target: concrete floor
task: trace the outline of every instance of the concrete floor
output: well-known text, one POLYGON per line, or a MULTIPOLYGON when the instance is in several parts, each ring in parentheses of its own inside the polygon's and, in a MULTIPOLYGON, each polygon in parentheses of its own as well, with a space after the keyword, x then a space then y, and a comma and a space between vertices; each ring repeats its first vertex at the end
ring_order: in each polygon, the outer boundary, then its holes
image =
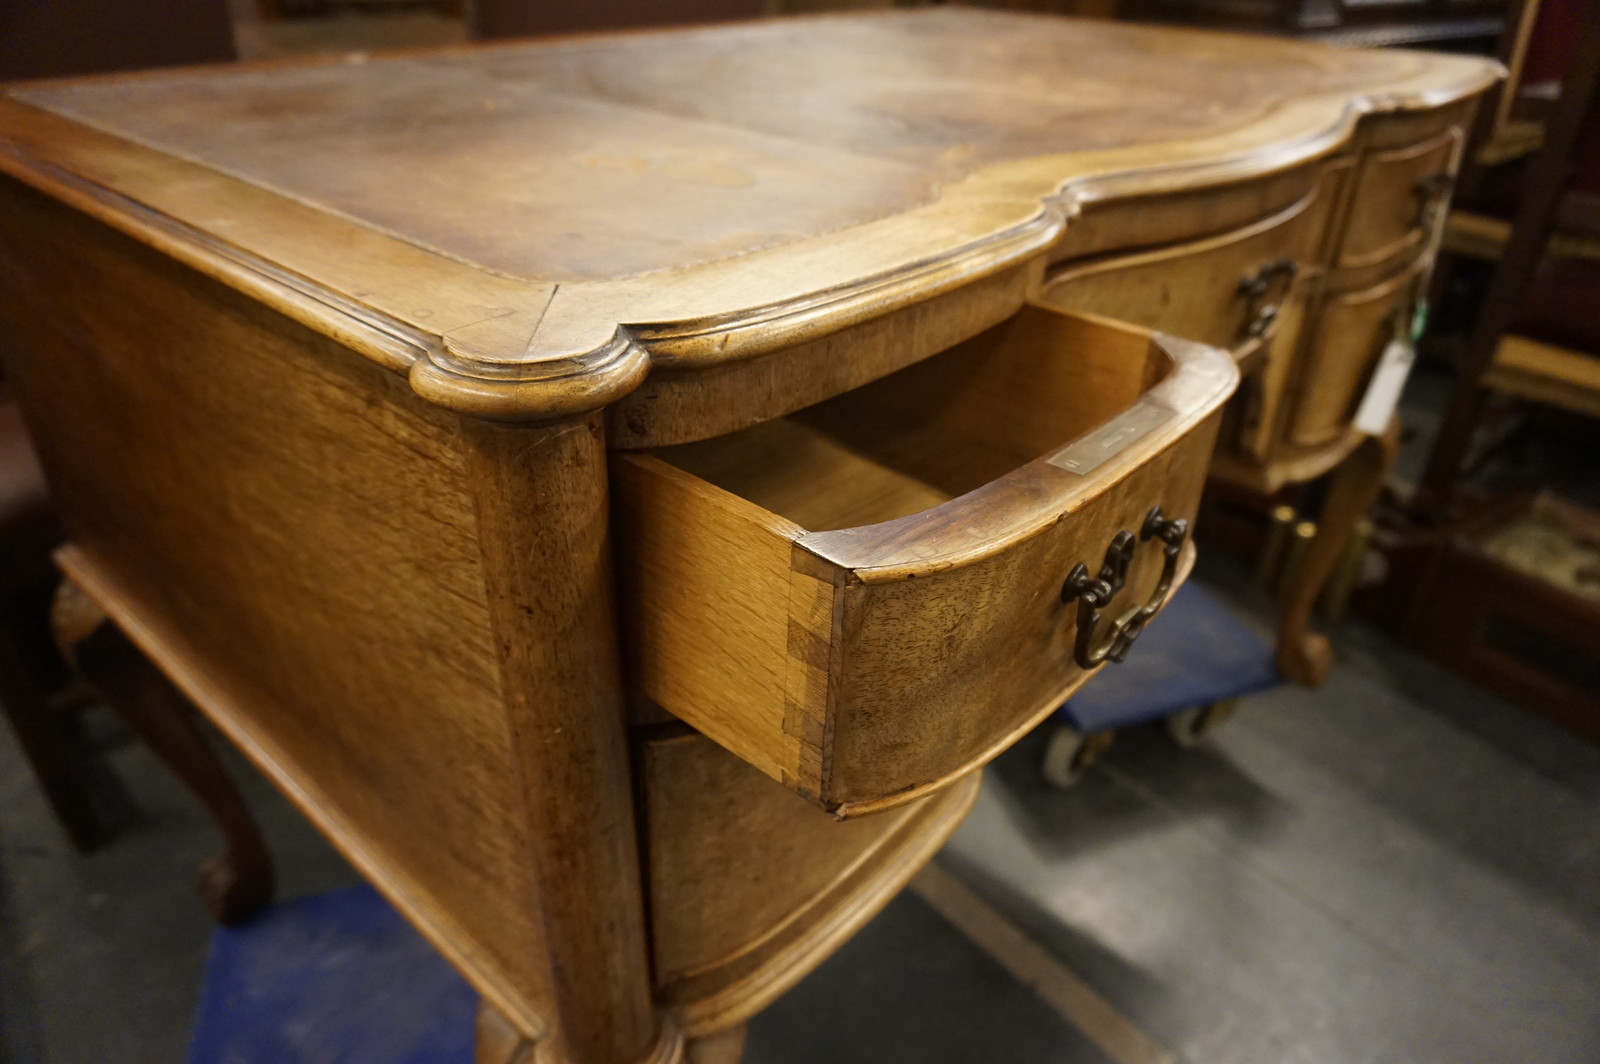
MULTIPOLYGON (((1139 1027, 1192 1064, 1600 1062, 1600 750, 1356 628, 1340 636, 1341 664, 1321 692, 1285 688, 1250 700, 1205 747, 1180 751, 1155 729, 1131 729, 1072 792, 1046 790, 1035 771, 1042 734, 1027 740, 998 761, 977 807, 941 860, 1024 926, 1139 1027)), ((0 1056, 12 1064, 171 1064, 182 1059, 210 928, 189 890, 194 865, 213 845, 204 821, 141 747, 112 737, 113 759, 141 812, 110 846, 88 858, 75 855, 48 816, 7 734, 0 739, 0 1056)), ((1043 1064, 1105 1061, 1103 1055, 914 896, 904 896, 752 1026, 748 1064, 1043 1064)), ((350 884, 355 876, 257 776, 245 778, 279 859, 284 897, 350 884)))

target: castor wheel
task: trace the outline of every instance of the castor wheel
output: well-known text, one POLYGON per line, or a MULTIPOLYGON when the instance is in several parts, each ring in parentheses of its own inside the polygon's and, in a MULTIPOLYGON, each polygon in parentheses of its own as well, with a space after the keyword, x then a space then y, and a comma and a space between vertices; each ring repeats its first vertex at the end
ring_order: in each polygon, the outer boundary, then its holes
POLYGON ((1065 726, 1056 729, 1051 736, 1043 757, 1042 774, 1047 782, 1058 789, 1064 789, 1073 785, 1090 765, 1094 763, 1112 742, 1114 732, 1104 731, 1085 736, 1065 726))
POLYGON ((1166 718, 1165 725, 1169 737, 1180 746, 1191 747, 1202 741, 1227 717, 1232 714, 1237 705, 1238 699, 1228 699, 1182 711, 1166 718))

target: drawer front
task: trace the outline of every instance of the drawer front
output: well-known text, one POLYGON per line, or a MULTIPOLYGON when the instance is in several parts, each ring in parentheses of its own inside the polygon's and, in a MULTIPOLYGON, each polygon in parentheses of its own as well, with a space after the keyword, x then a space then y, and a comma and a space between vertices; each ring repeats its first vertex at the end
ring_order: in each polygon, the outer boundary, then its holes
POLYGON ((914 368, 818 408, 726 439, 614 459, 618 568, 629 677, 636 691, 769 775, 842 818, 875 812, 945 787, 1005 748, 1091 675, 1098 655, 1138 651, 1127 644, 1186 573, 1192 554, 1183 529, 1160 520, 1192 520, 1210 456, 1220 407, 1238 379, 1229 353, 1108 322, 1031 307, 1012 322, 914 368))
POLYGON ((1296 279, 1314 259, 1325 198, 1315 189, 1282 211, 1220 236, 1123 257, 1064 267, 1047 279, 1041 300, 1067 310, 1106 316, 1214 346, 1239 349, 1274 331, 1285 300, 1294 297, 1296 279))
POLYGON ((1425 247, 1430 233, 1441 223, 1453 182, 1462 136, 1460 128, 1451 128, 1421 142, 1400 147, 1369 151, 1361 163, 1350 221, 1339 251, 1338 265, 1347 269, 1368 266, 1402 255, 1414 254, 1425 247))
POLYGON ((864 924, 907 883, 956 828, 975 799, 980 773, 967 782, 884 815, 840 823, 700 735, 680 729, 656 730, 639 743, 638 757, 653 966, 658 1000, 671 1009, 690 1038, 743 1022, 812 970, 844 938, 864 924))
POLYGON ((1295 387, 1296 401, 1288 439, 1298 445, 1321 445, 1338 439, 1347 431, 1385 345, 1408 328, 1422 269, 1420 264, 1369 289, 1327 297, 1318 318, 1317 331, 1295 387))
POLYGON ((836 669, 827 800, 838 812, 864 813, 937 788, 975 764, 986 761, 1026 733, 1093 674, 1079 659, 1080 635, 1086 635, 1091 654, 1113 645, 1115 624, 1146 604, 1164 601, 1163 584, 1186 577, 1192 549, 1167 559, 1161 542, 1139 536, 1152 508, 1192 524, 1215 441, 1215 417, 1036 535, 989 556, 916 573, 901 571, 881 581, 870 571, 861 572, 862 584, 843 588, 841 629, 849 635, 836 669), (1080 612, 1079 599, 1063 601, 1067 579, 1080 564, 1091 577, 1100 573, 1125 533, 1134 541, 1125 584, 1093 625, 1080 612))
POLYGON ((1286 301, 1275 323, 1273 333, 1260 348, 1258 357, 1241 360, 1242 380, 1235 398, 1225 410, 1218 446, 1219 450, 1239 456, 1252 463, 1264 462, 1270 458, 1278 440, 1285 409, 1292 401, 1289 387, 1306 322, 1306 299, 1297 297, 1286 301))
POLYGON ((1048 256, 1050 265, 1110 254, 1126 254, 1133 248, 1149 249, 1196 241, 1202 237, 1245 228, 1290 208, 1325 183, 1330 171, 1351 168, 1350 155, 1332 159, 1320 158, 1298 166, 1253 179, 1156 195, 1142 194, 1126 198, 1091 199, 1083 203, 1048 256))

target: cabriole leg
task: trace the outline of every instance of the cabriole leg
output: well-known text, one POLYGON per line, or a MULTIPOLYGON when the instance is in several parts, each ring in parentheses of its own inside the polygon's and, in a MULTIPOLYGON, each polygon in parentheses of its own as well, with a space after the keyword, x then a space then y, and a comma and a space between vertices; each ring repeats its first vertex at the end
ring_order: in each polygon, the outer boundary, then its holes
POLYGON ((225 925, 241 923, 271 902, 275 875, 265 843, 247 805, 201 729, 190 705, 78 586, 67 578, 59 587, 52 610, 52 626, 61 651, 106 703, 185 785, 204 806, 224 839, 223 852, 201 865, 199 887, 203 902, 216 920, 225 925))
POLYGON ((1360 519, 1367 513, 1380 491, 1398 453, 1398 424, 1394 422, 1383 436, 1366 438, 1334 472, 1312 545, 1283 603, 1276 658, 1279 670, 1291 681, 1315 687, 1323 682, 1334 658, 1328 638, 1309 629, 1312 611, 1360 519))

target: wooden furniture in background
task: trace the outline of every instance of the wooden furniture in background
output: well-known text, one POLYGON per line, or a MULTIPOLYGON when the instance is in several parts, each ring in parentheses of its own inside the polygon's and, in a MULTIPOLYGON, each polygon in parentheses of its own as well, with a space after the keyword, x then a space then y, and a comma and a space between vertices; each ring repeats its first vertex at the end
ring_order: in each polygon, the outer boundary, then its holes
POLYGON ((1377 3, 1360 0, 1123 0, 1118 12, 1124 18, 1287 35, 1343 47, 1434 47, 1481 53, 1488 51, 1507 23, 1507 0, 1387 0, 1377 3))
POLYGON ((479 1059, 619 1064, 735 1058, 747 1019, 806 973, 911 878, 972 802, 982 765, 1100 667, 1114 668, 1190 566, 1189 532, 1211 442, 1259 463, 1333 464, 1364 446, 1345 426, 1379 340, 1429 251, 1425 219, 1472 100, 1497 74, 1481 61, 956 10, 802 20, 23 88, 0 100, 0 307, 16 381, 74 544, 59 559, 77 587, 280 786, 483 993, 479 1059), (1242 367, 1251 388, 1242 407, 1218 413, 1242 367))
POLYGON ((484 40, 651 27, 676 26, 754 18, 769 13, 770 0, 593 0, 580 4, 554 4, 532 0, 471 0, 465 12, 473 39, 484 40))
POLYGON ((1412 508, 1424 520, 1442 524, 1451 517, 1453 497, 1488 390, 1499 384, 1516 394, 1581 410, 1600 407, 1599 347, 1585 351, 1565 351, 1508 335, 1538 296, 1532 289, 1536 283, 1559 284, 1560 273, 1575 274, 1579 283, 1569 285, 1552 309, 1558 334, 1570 336, 1574 329, 1559 319, 1588 318, 1593 305, 1583 298, 1583 278, 1600 278, 1592 262, 1572 266, 1550 261, 1551 239, 1579 152, 1596 152, 1595 140, 1600 131, 1600 6, 1591 6, 1579 30, 1570 67, 1562 82, 1561 100, 1547 124, 1541 148, 1532 160, 1524 194, 1458 365, 1455 385, 1412 508))
MULTIPOLYGON (((1489 95, 1470 136, 1456 202, 1447 219, 1432 296, 1434 305, 1449 308, 1464 259, 1499 263, 1512 237, 1512 218, 1523 201, 1534 169, 1531 158, 1543 141, 1546 122, 1557 110, 1562 78, 1572 65, 1574 49, 1581 43, 1585 0, 1519 0, 1516 25, 1504 34, 1496 54, 1508 68, 1507 80, 1489 95)), ((1542 262, 1549 275, 1529 285, 1520 319, 1564 323, 1581 317, 1576 306, 1587 302, 1580 279, 1600 257, 1600 129, 1591 129, 1568 151, 1570 172, 1551 210, 1542 262)), ((1432 352, 1452 358, 1460 356, 1460 338, 1447 330, 1426 345, 1432 352)), ((1559 324, 1554 333, 1585 332, 1559 324)), ((1534 324, 1535 335, 1551 330, 1534 324)))
POLYGON ((228 0, 145 0, 137 4, 106 3, 102 0, 21 0, 0 5, 0 81, 121 71, 231 60, 236 56, 228 0))
POLYGON ((1547 494, 1482 501, 1449 523, 1412 536, 1389 553, 1388 562, 1397 575, 1379 590, 1390 628, 1408 647, 1499 691, 1592 740, 1600 741, 1600 514, 1547 494))
MULTIPOLYGON (((468 17, 470 7, 478 6, 474 0, 430 0, 244 0, 253 5, 250 13, 265 21, 278 21, 288 19, 314 19, 342 13, 353 12, 382 17, 386 15, 408 13, 420 7, 430 8, 445 18, 460 20, 468 17)), ((530 2, 529 6, 544 6, 530 2)))
MULTIPOLYGON (((1329 486, 1310 551, 1283 597, 1277 664, 1287 677, 1303 684, 1320 684, 1333 660, 1327 639, 1309 628, 1311 613, 1359 521, 1377 495, 1396 454, 1397 428, 1371 438, 1350 424, 1385 345, 1406 331, 1436 250, 1440 224, 1471 108, 1461 103, 1369 125, 1352 151, 1285 168, 1265 178, 1162 204, 1174 218, 1187 216, 1200 237, 1122 256, 1101 254, 1092 214, 1063 240, 1064 251, 1079 243, 1084 265, 1067 264, 1047 276, 1044 298, 1058 305, 1088 309, 1233 349, 1245 375, 1239 397, 1231 406, 1209 474, 1215 483, 1268 498, 1287 486, 1329 477, 1329 486)), ((1145 225, 1156 224, 1147 202, 1145 225)))
POLYGON ((1600 267, 1588 238, 1596 222, 1571 208, 1585 190, 1572 187, 1600 173, 1600 9, 1591 5, 1576 34, 1559 101, 1545 122, 1542 145, 1530 162, 1516 218, 1501 230, 1478 225, 1479 244, 1461 248, 1495 260, 1495 268, 1457 365, 1457 378, 1422 480, 1390 558, 1391 578, 1381 592, 1385 615, 1400 641, 1503 691, 1588 736, 1600 735, 1600 675, 1596 674, 1600 523, 1597 515, 1553 496, 1486 500, 1470 474, 1486 452, 1478 426, 1492 399, 1509 397, 1600 417, 1600 334, 1593 311, 1600 298, 1600 267))
MULTIPOLYGON (((1219 453, 1212 483, 1235 498, 1246 492, 1261 519, 1292 489, 1324 501, 1311 550, 1283 592, 1279 664, 1286 676, 1302 684, 1319 685, 1333 660, 1327 639, 1309 629, 1311 616, 1341 558, 1346 555, 1355 526, 1380 493, 1397 456, 1397 425, 1384 438, 1358 448, 1353 432, 1334 444, 1335 423, 1347 423, 1355 407, 1347 399, 1363 387, 1384 340, 1405 328, 1404 315, 1424 297, 1446 204, 1462 160, 1465 130, 1457 114, 1432 126, 1435 137, 1400 129, 1388 144, 1371 144, 1361 186, 1320 190, 1323 203, 1340 194, 1383 204, 1353 209, 1345 252, 1335 261, 1309 264, 1313 271, 1334 270, 1324 281, 1313 280, 1305 291, 1323 290, 1285 329, 1296 330, 1300 314, 1322 323, 1310 335, 1284 341, 1326 348, 1299 360, 1327 378, 1345 372, 1341 385, 1327 379, 1318 390, 1326 399, 1321 428, 1305 423, 1288 433, 1288 440, 1304 446, 1320 433, 1325 444, 1319 456, 1302 446, 1298 455, 1264 456, 1259 432, 1271 432, 1271 409, 1265 421, 1253 414, 1257 439, 1240 451, 1219 453)), ((1334 0, 1270 0, 1245 4, 1207 0, 1129 0, 1117 9, 1122 18, 1277 33, 1343 46, 1421 45, 1481 52, 1503 38, 1507 18, 1520 27, 1537 0, 1478 3, 1345 4, 1334 0)), ((1237 240, 1246 259, 1256 245, 1273 237, 1240 233, 1237 240)), ((1248 542, 1259 545, 1262 520, 1252 521, 1248 542)), ((1164 307, 1132 319, 1151 322, 1150 313, 1171 316, 1164 307)), ((1229 270, 1236 264, 1219 250, 1219 261, 1229 270)), ((1287 228, 1304 223, 1287 216, 1279 221, 1287 228)), ((1093 297, 1081 292, 1077 301, 1085 306, 1093 297)), ((1311 213, 1309 196, 1298 213, 1311 213)), ((1253 401, 1247 380, 1245 402, 1253 401)))

